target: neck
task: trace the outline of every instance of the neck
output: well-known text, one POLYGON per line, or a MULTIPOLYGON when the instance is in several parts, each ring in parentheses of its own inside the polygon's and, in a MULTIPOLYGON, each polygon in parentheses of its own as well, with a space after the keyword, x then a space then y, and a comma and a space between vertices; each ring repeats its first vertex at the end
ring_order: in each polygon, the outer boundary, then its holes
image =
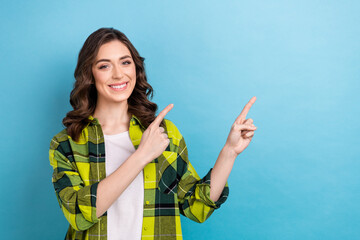
POLYGON ((98 101, 94 112, 93 117, 98 119, 100 124, 101 124, 102 128, 107 130, 107 132, 112 132, 123 131, 127 129, 129 125, 131 117, 131 115, 128 111, 128 106, 127 101, 123 101, 119 103, 110 103, 108 102, 105 104, 100 101, 98 101))

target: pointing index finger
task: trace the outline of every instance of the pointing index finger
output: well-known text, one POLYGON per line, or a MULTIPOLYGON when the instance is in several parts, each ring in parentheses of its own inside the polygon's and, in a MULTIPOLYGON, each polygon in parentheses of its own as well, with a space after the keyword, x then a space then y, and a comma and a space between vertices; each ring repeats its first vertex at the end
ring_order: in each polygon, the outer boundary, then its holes
POLYGON ((168 112, 173 108, 174 104, 169 104, 168 106, 161 111, 152 123, 153 124, 157 125, 155 126, 160 126, 160 124, 168 112))
POLYGON ((246 118, 246 116, 254 102, 256 101, 256 97, 255 96, 250 99, 250 100, 245 106, 240 114, 237 118, 235 122, 239 124, 241 124, 246 118))

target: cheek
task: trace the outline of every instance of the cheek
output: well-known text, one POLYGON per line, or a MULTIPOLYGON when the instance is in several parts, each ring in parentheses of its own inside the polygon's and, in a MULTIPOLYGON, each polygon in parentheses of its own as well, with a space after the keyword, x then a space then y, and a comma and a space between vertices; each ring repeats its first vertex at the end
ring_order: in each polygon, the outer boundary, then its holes
POLYGON ((128 68, 127 71, 127 75, 131 76, 132 78, 136 78, 136 69, 134 65, 132 68, 128 68))
POLYGON ((100 83, 105 83, 107 78, 107 74, 104 72, 94 72, 93 74, 95 81, 95 82, 100 83))

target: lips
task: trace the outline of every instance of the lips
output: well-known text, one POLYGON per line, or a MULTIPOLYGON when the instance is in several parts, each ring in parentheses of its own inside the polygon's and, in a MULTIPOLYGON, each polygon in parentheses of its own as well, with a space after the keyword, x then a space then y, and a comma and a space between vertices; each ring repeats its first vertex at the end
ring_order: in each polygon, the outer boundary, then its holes
POLYGON ((124 82, 120 84, 114 84, 108 85, 112 90, 117 91, 123 91, 127 89, 128 83, 129 82, 124 82), (121 87, 119 86, 123 85, 125 84, 125 86, 121 87))
POLYGON ((124 84, 125 83, 129 83, 127 82, 123 82, 121 83, 111 84, 107 86, 119 86, 124 84))

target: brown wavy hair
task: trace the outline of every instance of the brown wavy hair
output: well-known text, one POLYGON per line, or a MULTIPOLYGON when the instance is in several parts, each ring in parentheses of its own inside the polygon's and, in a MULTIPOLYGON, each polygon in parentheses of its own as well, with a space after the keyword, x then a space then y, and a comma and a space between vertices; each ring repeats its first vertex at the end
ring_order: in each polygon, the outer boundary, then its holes
MULTIPOLYGON (((92 67, 100 47, 104 44, 117 39, 127 46, 133 58, 136 68, 136 84, 131 95, 127 100, 128 104, 128 112, 135 115, 140 121, 142 125, 146 128, 153 122, 156 117, 155 114, 158 108, 157 104, 151 102, 148 98, 152 99, 153 95, 153 89, 147 81, 144 62, 145 58, 141 57, 136 49, 125 35, 125 34, 113 28, 100 28, 91 34, 86 40, 79 53, 77 65, 74 74, 75 80, 74 87, 70 94, 70 100, 73 110, 68 112, 62 122, 71 138, 77 141, 82 131, 90 121, 88 117, 94 113, 97 101, 97 91, 95 85, 95 80, 92 71, 92 67)), ((159 125, 164 127, 164 121, 159 125)))

